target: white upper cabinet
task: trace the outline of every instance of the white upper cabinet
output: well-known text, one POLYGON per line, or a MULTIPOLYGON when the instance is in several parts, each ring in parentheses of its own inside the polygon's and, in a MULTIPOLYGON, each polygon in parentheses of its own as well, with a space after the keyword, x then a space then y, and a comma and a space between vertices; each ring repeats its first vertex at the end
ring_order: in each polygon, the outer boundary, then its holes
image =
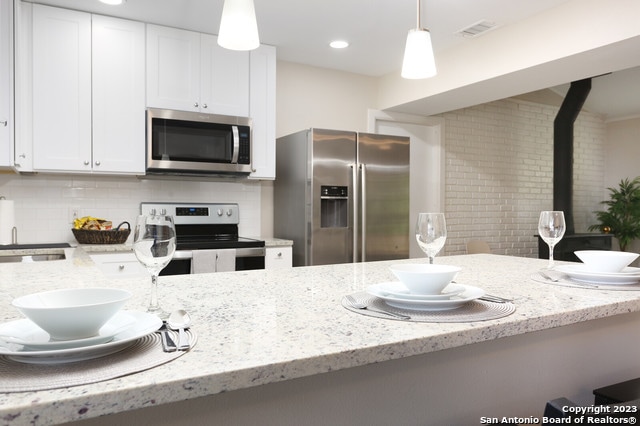
POLYGON ((249 177, 253 179, 275 179, 275 137, 276 133, 275 126, 276 119, 275 115, 276 101, 276 50, 273 46, 262 45, 257 49, 250 52, 250 116, 252 120, 252 165, 253 171, 249 177))
POLYGON ((145 28, 143 23, 93 15, 92 21, 92 37, 93 149, 93 172, 126 173, 145 173, 145 123, 144 119, 145 105, 145 28))
POLYGON ((89 171, 91 167, 91 14, 37 5, 33 5, 33 114, 33 170, 76 170, 82 168, 82 164, 88 161, 86 167, 89 171))
POLYGON ((218 46, 216 36, 149 24, 147 28, 147 106, 152 107, 247 117, 249 114, 249 53, 229 51, 218 46))
POLYGON ((33 8, 32 55, 32 124, 33 170, 42 171, 140 174, 144 173, 144 112, 145 108, 144 85, 144 24, 35 4, 33 8))
POLYGON ((207 111, 217 114, 245 117, 249 116, 249 53, 229 50, 221 47, 217 44, 217 36, 201 34, 201 95, 204 103, 208 105, 207 111))
POLYGON ((14 126, 13 113, 13 4, 13 0, 0 0, 0 167, 7 168, 13 165, 13 130, 14 126))

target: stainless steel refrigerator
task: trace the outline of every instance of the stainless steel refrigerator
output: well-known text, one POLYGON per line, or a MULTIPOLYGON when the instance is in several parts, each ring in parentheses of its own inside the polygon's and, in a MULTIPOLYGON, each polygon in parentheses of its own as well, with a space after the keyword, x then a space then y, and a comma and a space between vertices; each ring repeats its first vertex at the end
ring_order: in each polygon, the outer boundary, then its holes
POLYGON ((332 264, 409 258, 409 138, 402 137, 312 128, 279 138, 276 143, 276 177, 274 185, 274 237, 293 240, 293 266, 332 264))

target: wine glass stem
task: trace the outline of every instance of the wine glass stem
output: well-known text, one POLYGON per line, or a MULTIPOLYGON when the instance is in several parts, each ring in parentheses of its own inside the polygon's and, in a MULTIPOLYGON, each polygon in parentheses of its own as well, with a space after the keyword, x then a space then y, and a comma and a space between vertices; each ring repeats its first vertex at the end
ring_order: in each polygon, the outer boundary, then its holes
POLYGON ((148 310, 151 312, 158 312, 161 310, 158 299, 158 283, 157 285, 158 278, 158 274, 152 274, 151 279, 151 296, 149 308, 148 310))
POLYGON ((554 250, 554 244, 549 244, 549 258, 548 269, 553 269, 554 265, 554 258, 553 254, 554 250))
POLYGON ((429 256, 429 264, 433 264, 434 262, 434 256, 429 256))

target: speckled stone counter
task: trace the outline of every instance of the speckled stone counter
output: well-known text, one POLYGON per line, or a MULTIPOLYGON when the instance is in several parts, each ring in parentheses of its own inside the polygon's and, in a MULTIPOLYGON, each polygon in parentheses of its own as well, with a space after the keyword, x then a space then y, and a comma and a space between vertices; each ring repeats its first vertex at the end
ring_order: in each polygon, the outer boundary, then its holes
MULTIPOLYGON (((200 338, 195 350, 172 362, 140 373, 100 383, 48 391, 0 394, 0 421, 5 425, 55 424, 90 418, 85 424, 140 424, 142 418, 154 424, 178 424, 187 410, 189 425, 210 418, 212 424, 242 424, 244 420, 275 425, 304 419, 307 424, 438 424, 444 419, 462 422, 499 412, 523 415, 537 407, 541 416, 545 400, 565 395, 578 386, 580 393, 640 373, 640 343, 627 337, 640 323, 640 291, 606 291, 561 287, 532 281, 529 276, 547 263, 543 260, 491 255, 438 257, 436 262, 462 266, 456 282, 478 286, 490 293, 515 299, 517 312, 501 319, 471 323, 414 323, 373 318, 349 312, 339 304, 343 295, 364 289, 370 284, 395 280, 388 267, 396 261, 166 277, 160 277, 160 300, 166 310, 188 309, 200 338), (591 362, 612 361, 597 372, 574 372, 572 365, 587 356, 591 362), (506 404, 487 395, 503 395, 515 400, 506 404), (631 340, 623 352, 614 346, 631 340), (468 408, 469 394, 478 396, 468 408), (575 339, 569 346, 564 339, 575 339), (442 412, 447 405, 452 412, 442 412)), ((106 280, 83 249, 65 249, 67 260, 24 264, 0 264, 2 300, 0 319, 6 321, 21 318, 9 304, 12 297, 45 289, 102 285, 127 288, 135 294, 125 309, 145 310, 149 285, 147 279, 106 280)))

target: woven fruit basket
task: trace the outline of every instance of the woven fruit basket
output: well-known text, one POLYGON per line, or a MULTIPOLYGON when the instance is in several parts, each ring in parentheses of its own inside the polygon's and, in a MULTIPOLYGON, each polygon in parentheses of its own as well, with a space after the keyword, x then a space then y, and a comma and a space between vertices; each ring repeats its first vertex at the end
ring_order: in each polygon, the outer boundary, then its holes
POLYGON ((72 229, 75 239, 81 244, 123 244, 127 239, 131 231, 129 222, 122 222, 116 229, 106 230, 98 230, 72 229), (120 229, 126 224, 127 229, 120 229))

